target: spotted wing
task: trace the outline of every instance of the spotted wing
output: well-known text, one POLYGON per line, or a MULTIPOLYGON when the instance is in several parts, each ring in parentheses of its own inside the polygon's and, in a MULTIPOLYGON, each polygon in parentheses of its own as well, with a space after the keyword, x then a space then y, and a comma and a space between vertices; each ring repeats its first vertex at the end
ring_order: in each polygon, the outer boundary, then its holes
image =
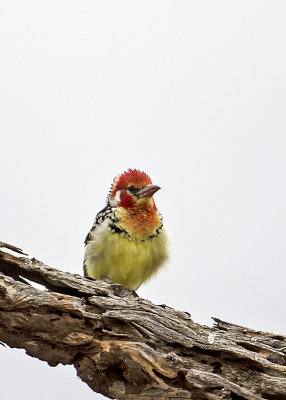
MULTIPOLYGON (((92 240, 93 234, 97 228, 99 226, 100 226, 105 219, 110 217, 112 213, 111 207, 108 205, 102 209, 96 216, 94 223, 91 228, 86 237, 84 242, 85 246, 89 243, 90 240, 92 240)), ((83 269, 84 267, 84 275, 87 276, 88 276, 86 268, 86 262, 85 264, 86 259, 84 257, 83 269)))

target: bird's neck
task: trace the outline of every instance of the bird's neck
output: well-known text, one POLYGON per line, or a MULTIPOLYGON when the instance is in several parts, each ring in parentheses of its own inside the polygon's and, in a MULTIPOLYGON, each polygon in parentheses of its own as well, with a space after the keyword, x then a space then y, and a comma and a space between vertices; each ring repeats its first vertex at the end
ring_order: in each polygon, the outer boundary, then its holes
POLYGON ((153 204, 142 206, 142 204, 131 208, 125 208, 121 207, 117 208, 116 213, 117 221, 116 225, 121 229, 127 232, 130 237, 136 239, 140 240, 144 240, 151 236, 153 236, 162 224, 161 218, 156 208, 153 207, 153 204))

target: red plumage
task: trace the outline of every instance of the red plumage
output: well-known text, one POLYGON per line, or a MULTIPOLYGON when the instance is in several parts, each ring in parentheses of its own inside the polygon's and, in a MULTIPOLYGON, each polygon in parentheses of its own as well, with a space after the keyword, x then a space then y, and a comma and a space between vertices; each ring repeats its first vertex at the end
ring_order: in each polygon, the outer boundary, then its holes
POLYGON ((119 207, 130 208, 134 207, 133 206, 135 201, 131 195, 126 192, 128 191, 122 191, 121 194, 120 198, 120 202, 118 204, 119 207))
POLYGON ((134 170, 130 169, 129 170, 115 179, 111 190, 110 197, 115 197, 117 190, 122 190, 127 188, 128 186, 133 185, 139 188, 152 183, 151 179, 146 173, 139 170, 134 169, 134 170))

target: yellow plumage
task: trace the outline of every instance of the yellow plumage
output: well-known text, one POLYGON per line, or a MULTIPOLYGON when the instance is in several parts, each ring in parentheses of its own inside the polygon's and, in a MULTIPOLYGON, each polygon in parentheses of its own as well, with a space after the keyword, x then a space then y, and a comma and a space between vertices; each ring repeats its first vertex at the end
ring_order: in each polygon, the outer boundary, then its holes
POLYGON ((106 230, 100 234, 98 238, 89 242, 86 247, 86 257, 89 261, 86 265, 86 274, 92 278, 99 279, 104 276, 110 277, 112 281, 123 285, 132 289, 137 290, 139 286, 157 272, 162 263, 167 259, 167 240, 165 232, 150 239, 142 241, 136 239, 132 240, 123 233, 114 233, 106 230))

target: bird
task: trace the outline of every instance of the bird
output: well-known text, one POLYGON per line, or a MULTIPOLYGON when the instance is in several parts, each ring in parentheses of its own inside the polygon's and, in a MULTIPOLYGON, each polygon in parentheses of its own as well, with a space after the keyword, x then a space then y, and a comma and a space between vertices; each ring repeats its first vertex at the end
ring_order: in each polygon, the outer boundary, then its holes
POLYGON ((85 240, 84 271, 84 276, 96 279, 110 278, 113 283, 117 283, 135 291, 145 282, 151 278, 164 264, 168 258, 168 236, 164 227, 162 215, 158 211, 153 196, 161 187, 153 184, 150 178, 145 172, 135 169, 128 169, 127 171, 115 177, 108 195, 106 205, 96 216, 94 223, 85 240))

